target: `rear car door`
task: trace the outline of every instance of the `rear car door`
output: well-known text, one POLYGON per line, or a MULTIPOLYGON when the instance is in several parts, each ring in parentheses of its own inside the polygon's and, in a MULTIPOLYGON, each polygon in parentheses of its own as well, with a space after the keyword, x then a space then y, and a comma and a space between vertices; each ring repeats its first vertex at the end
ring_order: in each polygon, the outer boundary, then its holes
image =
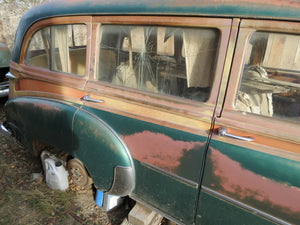
POLYGON ((240 29, 222 113, 215 121, 214 133, 209 148, 201 190, 198 214, 198 223, 206 224, 208 218, 217 210, 218 214, 212 217, 215 223, 222 221, 222 224, 269 224, 273 223, 286 224, 300 224, 300 218, 300 81, 300 24, 295 22, 243 20, 240 25, 240 29))
MULTIPOLYGON (((152 208, 159 210, 162 214, 177 220, 179 224, 193 224, 195 208, 199 187, 199 180, 205 151, 223 69, 232 19, 199 18, 194 17, 120 16, 93 17, 93 36, 95 51, 92 56, 93 62, 90 78, 85 87, 86 95, 82 109, 89 112, 103 121, 114 130, 126 144, 133 159, 135 170, 135 188, 131 194, 132 198, 152 208)), ((105 164, 111 162, 103 159, 97 159, 99 163, 105 164)))

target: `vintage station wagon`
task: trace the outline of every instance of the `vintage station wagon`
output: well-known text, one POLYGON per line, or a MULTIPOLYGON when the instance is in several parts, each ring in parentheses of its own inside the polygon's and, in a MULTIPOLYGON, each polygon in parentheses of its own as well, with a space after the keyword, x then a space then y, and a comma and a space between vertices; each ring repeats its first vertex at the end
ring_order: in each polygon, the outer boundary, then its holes
POLYGON ((112 195, 127 196, 179 224, 300 224, 300 1, 242 0, 238 4, 231 0, 178 1, 174 0, 161 1, 131 0, 91 1, 65 0, 61 1, 51 1, 33 8, 24 15, 17 31, 10 69, 10 99, 5 106, 7 121, 1 125, 3 133, 15 135, 18 140, 35 154, 39 155, 44 145, 50 145, 68 154, 69 161, 78 171, 78 183, 86 185, 88 173, 97 188, 112 195))

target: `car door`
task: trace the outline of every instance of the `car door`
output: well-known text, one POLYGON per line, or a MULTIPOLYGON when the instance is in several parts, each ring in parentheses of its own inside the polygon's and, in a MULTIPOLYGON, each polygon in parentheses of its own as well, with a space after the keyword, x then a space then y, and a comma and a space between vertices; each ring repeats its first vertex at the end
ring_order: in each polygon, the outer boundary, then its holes
MULTIPOLYGON (((194 220, 194 214, 203 160, 223 69, 231 27, 231 20, 227 19, 176 17, 139 16, 105 16, 93 18, 93 44, 95 51, 92 55, 93 62, 90 78, 85 87, 87 93, 82 110, 87 111, 104 122, 124 141, 133 159, 135 171, 135 188, 130 195, 133 199, 159 211, 164 215, 175 220, 180 224, 192 224, 194 220)), ((99 163, 113 163, 99 159, 99 163)))
POLYGON ((197 224, 269 224, 273 223, 284 224, 300 224, 300 218, 300 117, 300 65, 299 60, 300 38, 300 24, 296 22, 266 21, 257 20, 243 20, 241 23, 223 109, 220 115, 215 119, 214 133, 211 140, 207 157, 200 197, 197 224))

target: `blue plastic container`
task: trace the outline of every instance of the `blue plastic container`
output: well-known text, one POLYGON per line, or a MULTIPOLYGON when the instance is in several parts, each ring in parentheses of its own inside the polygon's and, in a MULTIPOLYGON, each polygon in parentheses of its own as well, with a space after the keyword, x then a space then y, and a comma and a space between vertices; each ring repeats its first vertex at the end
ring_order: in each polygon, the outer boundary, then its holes
POLYGON ((99 190, 97 190, 96 195, 95 201, 98 206, 101 207, 103 206, 103 192, 99 190))

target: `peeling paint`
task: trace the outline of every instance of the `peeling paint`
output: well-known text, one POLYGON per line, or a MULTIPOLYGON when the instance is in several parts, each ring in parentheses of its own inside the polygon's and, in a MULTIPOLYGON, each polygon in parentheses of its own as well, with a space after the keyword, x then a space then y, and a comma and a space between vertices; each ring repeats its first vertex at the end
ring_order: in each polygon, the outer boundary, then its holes
MULTIPOLYGON (((281 208, 281 210, 288 214, 295 213, 300 214, 300 188, 289 186, 283 183, 279 183, 255 173, 242 167, 240 163, 231 159, 226 155, 215 149, 211 149, 211 158, 213 166, 213 175, 219 178, 219 184, 223 193, 232 197, 240 201, 244 201, 255 200, 269 204, 271 208, 281 208)), ((211 186, 215 186, 217 184, 211 184, 211 186)))
MULTIPOLYGON (((159 133, 155 133, 148 131, 144 131, 140 133, 136 133, 132 135, 122 136, 123 139, 127 144, 134 159, 151 164, 172 173, 176 173, 176 169, 179 167, 184 156, 184 153, 193 150, 200 150, 204 145, 204 143, 191 141, 189 142, 175 140, 168 136, 164 134, 159 133)), ((200 161, 200 159, 197 160, 200 161)))

